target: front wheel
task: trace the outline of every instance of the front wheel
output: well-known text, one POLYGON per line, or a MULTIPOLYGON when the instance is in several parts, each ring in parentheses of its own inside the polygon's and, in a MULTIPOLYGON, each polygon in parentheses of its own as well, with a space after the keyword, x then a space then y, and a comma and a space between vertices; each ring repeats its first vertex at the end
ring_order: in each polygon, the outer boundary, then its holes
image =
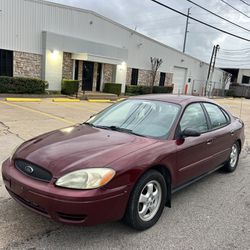
POLYGON ((131 194, 128 204, 124 219, 127 224, 134 228, 138 230, 144 230, 152 226, 157 222, 161 215, 165 205, 166 201, 167 193, 167 189, 165 180, 163 176, 158 171, 154 170, 150 170, 144 174, 136 184, 134 189, 131 194))
POLYGON ((230 154, 229 159, 226 163, 222 169, 226 172, 231 172, 235 171, 236 168, 238 164, 239 157, 240 151, 240 147, 238 142, 235 142, 232 147, 231 149, 231 153, 230 154))

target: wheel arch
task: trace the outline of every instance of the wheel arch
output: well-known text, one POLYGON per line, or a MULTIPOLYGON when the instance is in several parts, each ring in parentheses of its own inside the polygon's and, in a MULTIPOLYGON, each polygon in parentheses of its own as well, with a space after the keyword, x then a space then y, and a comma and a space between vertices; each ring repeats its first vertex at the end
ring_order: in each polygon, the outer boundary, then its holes
POLYGON ((172 191, 171 193, 172 181, 172 176, 170 171, 166 166, 162 165, 155 165, 150 168, 146 170, 148 171, 152 169, 157 171, 161 173, 163 176, 165 180, 167 187, 167 195, 166 204, 164 204, 168 207, 171 207, 171 195, 172 191))

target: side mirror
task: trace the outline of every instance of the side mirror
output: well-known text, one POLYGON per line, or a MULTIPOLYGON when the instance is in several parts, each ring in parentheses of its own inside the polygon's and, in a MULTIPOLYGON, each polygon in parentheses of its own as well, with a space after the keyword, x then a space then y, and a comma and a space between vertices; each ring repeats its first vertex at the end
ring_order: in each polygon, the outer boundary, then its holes
POLYGON ((184 137, 197 137, 201 135, 201 134, 198 130, 190 128, 186 128, 186 130, 185 128, 183 132, 182 130, 181 136, 184 137))

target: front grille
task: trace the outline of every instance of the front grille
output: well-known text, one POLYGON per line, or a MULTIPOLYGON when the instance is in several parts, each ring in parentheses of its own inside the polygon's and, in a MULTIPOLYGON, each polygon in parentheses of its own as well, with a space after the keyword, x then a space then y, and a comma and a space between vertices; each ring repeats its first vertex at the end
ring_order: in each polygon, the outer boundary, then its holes
POLYGON ((27 161, 19 159, 18 158, 15 162, 15 166, 19 171, 28 176, 34 179, 40 180, 41 181, 50 182, 52 178, 52 174, 48 171, 42 168, 41 167, 27 161))

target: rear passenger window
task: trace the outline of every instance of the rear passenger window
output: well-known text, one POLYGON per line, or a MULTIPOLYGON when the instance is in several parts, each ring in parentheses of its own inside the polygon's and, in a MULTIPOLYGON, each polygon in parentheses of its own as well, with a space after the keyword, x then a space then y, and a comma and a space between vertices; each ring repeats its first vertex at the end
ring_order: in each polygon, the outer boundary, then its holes
POLYGON ((208 103, 204 103, 204 105, 208 113, 211 123, 213 129, 221 127, 227 125, 229 121, 228 122, 228 118, 225 115, 223 111, 216 105, 208 103))
POLYGON ((207 132, 208 130, 208 126, 204 112, 200 104, 199 103, 195 103, 190 105, 185 109, 179 125, 180 126, 180 130, 181 132, 187 128, 191 128, 197 130, 201 133, 207 132))

